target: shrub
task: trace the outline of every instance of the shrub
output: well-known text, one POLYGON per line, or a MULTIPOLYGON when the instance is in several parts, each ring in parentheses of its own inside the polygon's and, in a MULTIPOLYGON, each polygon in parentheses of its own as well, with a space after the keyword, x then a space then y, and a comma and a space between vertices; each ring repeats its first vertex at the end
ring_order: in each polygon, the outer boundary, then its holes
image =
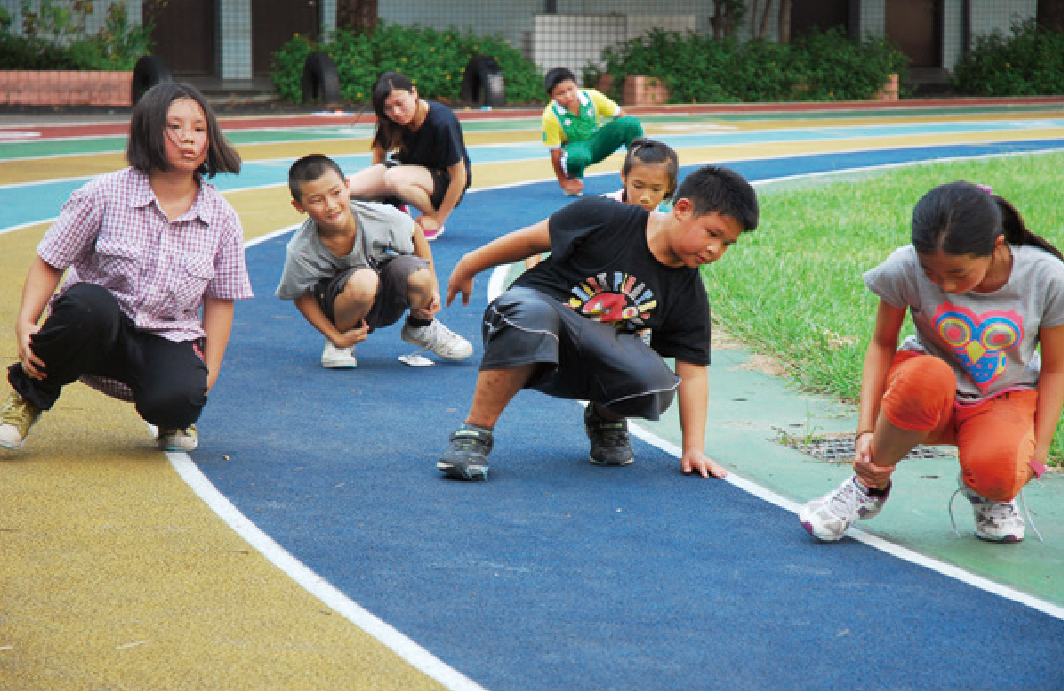
POLYGON ((25 2, 23 9, 23 34, 10 33, 11 22, 9 13, 0 14, 0 23, 6 31, 0 32, 0 69, 77 70, 132 70, 137 60, 151 51, 150 35, 153 24, 135 25, 128 20, 125 4, 113 1, 107 4, 107 14, 104 25, 96 35, 85 35, 84 28, 86 17, 92 10, 92 2, 76 2, 68 5, 44 1, 37 12, 30 12, 25 2))
POLYGON ((976 37, 974 48, 962 57, 953 70, 953 87, 959 93, 978 96, 1024 96, 1064 94, 1064 34, 1039 28, 1034 19, 1012 24, 1010 38, 997 33, 976 37))
POLYGON ((541 80, 537 67, 499 37, 480 37, 454 30, 440 31, 429 28, 383 23, 367 34, 338 29, 330 41, 315 43, 297 35, 272 56, 271 77, 280 97, 298 103, 302 102, 302 70, 307 55, 316 50, 329 55, 337 66, 343 100, 352 103, 368 103, 377 76, 384 71, 399 71, 411 78, 422 96, 452 103, 460 98, 463 73, 468 62, 476 55, 490 55, 496 59, 504 75, 507 103, 521 103, 540 100, 541 80))
POLYGON ((626 76, 640 74, 658 77, 667 85, 670 103, 749 101, 828 100, 855 100, 872 98, 893 72, 905 76, 907 57, 884 40, 851 41, 838 30, 812 34, 789 44, 760 41, 742 43, 730 38, 718 40, 692 33, 682 34, 655 29, 643 36, 604 50, 601 55, 603 70, 588 67, 584 72, 585 84, 595 84, 602 73, 612 75, 613 96, 618 96, 626 76))

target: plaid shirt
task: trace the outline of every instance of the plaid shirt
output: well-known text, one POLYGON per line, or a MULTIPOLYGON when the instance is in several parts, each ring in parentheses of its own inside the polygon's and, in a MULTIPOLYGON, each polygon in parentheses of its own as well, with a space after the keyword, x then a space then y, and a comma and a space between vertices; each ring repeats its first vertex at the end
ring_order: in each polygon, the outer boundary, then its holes
POLYGON ((79 281, 105 287, 116 297, 124 313, 133 320, 135 327, 179 343, 204 337, 200 312, 204 298, 247 299, 253 296, 245 264, 242 229, 237 214, 214 186, 200 179, 200 189, 190 210, 172 222, 167 219, 150 187, 147 174, 129 168, 96 177, 74 193, 63 206, 59 217, 36 248, 41 259, 58 270, 71 268, 60 292, 79 281))

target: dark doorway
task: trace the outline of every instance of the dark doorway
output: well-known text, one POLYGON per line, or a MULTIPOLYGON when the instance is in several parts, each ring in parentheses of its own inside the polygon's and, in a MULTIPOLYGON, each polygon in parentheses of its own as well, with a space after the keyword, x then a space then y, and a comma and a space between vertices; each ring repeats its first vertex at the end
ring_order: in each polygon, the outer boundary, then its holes
POLYGON ((296 34, 307 36, 311 40, 318 40, 320 26, 319 3, 315 0, 252 0, 252 41, 253 71, 257 76, 270 73, 270 59, 272 54, 279 49, 296 34))
POLYGON ((887 0, 886 5, 886 37, 898 46, 910 59, 910 68, 936 68, 942 66, 942 0, 887 0))
POLYGON ((834 28, 840 29, 844 35, 850 35, 850 0, 792 0, 791 11, 791 30, 793 39, 818 31, 822 33, 834 28))
POLYGON ((174 75, 214 75, 215 49, 214 33, 215 17, 215 0, 183 0, 179 2, 143 2, 143 10, 147 19, 154 22, 151 38, 154 45, 153 53, 166 61, 174 75))

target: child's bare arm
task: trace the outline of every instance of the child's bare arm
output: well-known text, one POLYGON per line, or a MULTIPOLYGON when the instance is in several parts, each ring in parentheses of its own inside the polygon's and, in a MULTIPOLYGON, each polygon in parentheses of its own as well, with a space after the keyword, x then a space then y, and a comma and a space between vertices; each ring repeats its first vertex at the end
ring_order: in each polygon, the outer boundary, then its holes
POLYGON ((457 295, 463 295, 463 305, 468 305, 471 297, 473 279, 476 274, 494 267, 523 260, 530 255, 550 250, 549 220, 544 220, 532 225, 509 233, 463 256, 452 271, 448 284, 446 304, 448 307, 457 295))
POLYGON ((725 478, 728 473, 723 467, 705 454, 705 427, 707 411, 708 381, 705 366, 691 363, 676 359, 676 373, 681 379, 678 391, 680 421, 682 440, 682 468, 685 473, 698 473, 703 477, 725 478))

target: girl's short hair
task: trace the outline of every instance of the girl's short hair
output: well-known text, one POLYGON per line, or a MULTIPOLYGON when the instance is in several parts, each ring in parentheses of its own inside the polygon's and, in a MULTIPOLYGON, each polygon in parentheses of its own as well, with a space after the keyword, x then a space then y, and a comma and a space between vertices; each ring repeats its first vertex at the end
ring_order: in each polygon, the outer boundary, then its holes
POLYGON ((126 152, 127 161, 134 168, 145 173, 153 171, 167 171, 171 168, 166 155, 166 127, 168 110, 174 101, 182 99, 191 99, 199 105, 206 117, 208 146, 207 157, 197 172, 209 178, 218 173, 239 173, 241 166, 240 156, 224 136, 213 112, 203 95, 194 87, 188 84, 169 82, 160 82, 147 91, 133 108, 126 152))
POLYGON ((411 79, 404 74, 397 72, 385 72, 379 76, 373 88, 371 100, 376 117, 377 123, 373 144, 378 145, 386 152, 398 147, 401 141, 402 126, 398 125, 385 114, 385 103, 389 96, 396 90, 413 92, 415 87, 411 79))
POLYGON ((993 254, 996 238, 1003 235, 1010 245, 1034 245, 1063 260, 1061 252, 1046 240, 1028 229, 1017 209, 1009 202, 983 186, 962 180, 942 185, 929 191, 915 205, 912 217, 912 244, 919 254, 933 254, 940 251, 948 255, 985 257, 993 254))
POLYGON ((657 140, 640 137, 633 140, 629 146, 622 167, 622 176, 627 177, 636 163, 643 164, 665 164, 668 188, 664 199, 670 199, 677 186, 679 162, 677 154, 669 145, 657 140))

